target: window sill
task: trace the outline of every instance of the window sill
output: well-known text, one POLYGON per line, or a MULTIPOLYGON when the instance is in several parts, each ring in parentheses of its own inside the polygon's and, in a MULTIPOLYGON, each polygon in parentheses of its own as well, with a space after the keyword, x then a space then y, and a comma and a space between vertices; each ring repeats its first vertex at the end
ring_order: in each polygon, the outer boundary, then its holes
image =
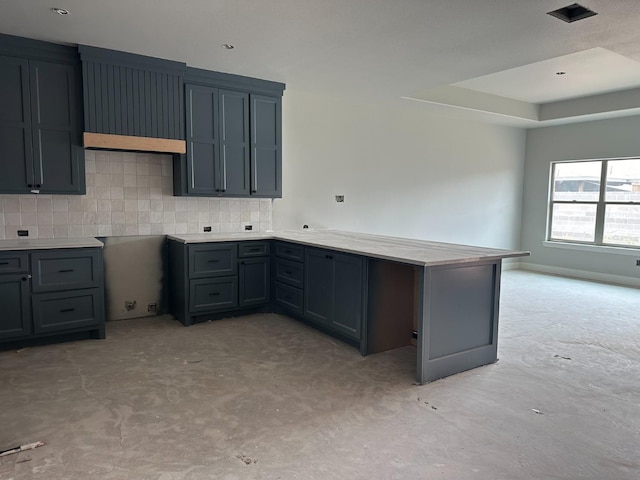
POLYGON ((543 241, 542 243, 544 247, 583 251, 593 253, 612 254, 621 255, 636 256, 640 255, 640 247, 620 247, 596 245, 591 245, 554 241, 543 241))

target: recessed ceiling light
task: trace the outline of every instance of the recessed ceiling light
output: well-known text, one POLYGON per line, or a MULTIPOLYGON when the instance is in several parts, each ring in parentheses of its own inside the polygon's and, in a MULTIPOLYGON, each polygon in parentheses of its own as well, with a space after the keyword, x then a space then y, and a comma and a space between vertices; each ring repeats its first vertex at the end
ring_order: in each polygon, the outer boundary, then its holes
POLYGON ((221 45, 221 47, 225 49, 230 50, 234 49, 236 47, 232 44, 229 44, 226 43, 221 45))
POLYGON ((51 8, 51 11, 60 15, 68 15, 70 12, 67 10, 62 8, 54 7, 55 8, 51 8))
POLYGON ((556 75, 563 76, 561 75, 566 75, 566 72, 564 71, 560 71, 556 72, 556 75))
POLYGON ((559 9, 552 11, 546 13, 568 23, 570 23, 587 18, 593 16, 597 15, 597 13, 577 3, 575 3, 559 9))

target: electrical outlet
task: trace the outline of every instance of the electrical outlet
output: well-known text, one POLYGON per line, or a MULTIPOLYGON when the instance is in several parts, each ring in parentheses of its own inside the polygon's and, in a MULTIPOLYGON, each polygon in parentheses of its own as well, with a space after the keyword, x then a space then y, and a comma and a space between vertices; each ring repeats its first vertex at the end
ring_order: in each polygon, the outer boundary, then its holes
POLYGON ((212 227, 210 226, 204 226, 203 231, 206 232, 210 232, 212 231, 212 227))
POLYGON ((244 226, 244 230, 247 231, 251 231, 253 228, 251 224, 245 224, 244 226))
POLYGON ((335 195, 335 201, 338 203, 343 203, 344 201, 344 195, 335 195))
POLYGON ((137 301, 133 300, 135 301, 125 301, 125 308, 127 311, 131 311, 135 309, 137 305, 137 301))
POLYGON ((640 266, 640 259, 637 259, 636 262, 636 266, 640 266))
POLYGON ((18 237, 24 237, 29 236, 29 231, 27 230, 18 230, 17 233, 18 237))
POLYGON ((157 303, 149 303, 147 307, 147 312, 152 313, 157 313, 157 303))

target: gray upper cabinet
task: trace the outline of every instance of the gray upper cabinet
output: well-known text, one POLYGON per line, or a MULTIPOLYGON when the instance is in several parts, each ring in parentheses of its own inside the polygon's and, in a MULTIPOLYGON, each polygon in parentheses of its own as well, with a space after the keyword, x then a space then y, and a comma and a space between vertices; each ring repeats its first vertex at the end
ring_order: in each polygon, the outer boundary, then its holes
POLYGON ((174 164, 174 195, 251 197, 281 197, 281 99, 284 85, 277 83, 191 68, 187 68, 185 79, 185 109, 187 153, 178 157, 174 164))
POLYGON ((0 191, 4 193, 27 193, 27 184, 33 183, 33 152, 31 140, 31 119, 29 73, 28 61, 24 59, 2 56, 0 60, 0 114, 0 148, 2 152, 2 175, 0 175, 0 191))
POLYGON ((245 93, 226 90, 219 90, 220 159, 222 168, 221 178, 223 182, 223 191, 228 195, 242 196, 249 193, 249 176, 250 172, 249 155, 249 95, 245 93))
POLYGON ((186 108, 187 154, 187 193, 198 195, 214 195, 220 191, 221 185, 219 162, 219 147, 218 130, 215 117, 218 110, 218 94, 217 89, 195 85, 186 84, 185 89, 186 108))
POLYGON ((251 195, 263 197, 282 197, 281 181, 282 175, 281 170, 282 166, 281 147, 281 98, 258 95, 251 95, 251 134, 252 140, 251 163, 251 195))
POLYGON ((0 150, 2 154, 3 173, 0 177, 0 193, 22 193, 85 194, 84 155, 81 139, 82 119, 81 108, 80 65, 75 49, 14 37, 0 35, 0 126, 0 150))
POLYGON ((205 86, 187 84, 185 88, 186 108, 187 152, 187 193, 197 195, 225 195, 243 196, 249 193, 249 94, 218 89, 205 86))

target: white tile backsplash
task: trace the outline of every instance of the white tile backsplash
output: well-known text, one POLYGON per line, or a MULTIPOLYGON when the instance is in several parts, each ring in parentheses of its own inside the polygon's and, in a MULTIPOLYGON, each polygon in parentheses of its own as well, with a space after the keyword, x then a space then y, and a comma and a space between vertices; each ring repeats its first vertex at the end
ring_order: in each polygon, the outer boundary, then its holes
POLYGON ((17 230, 29 230, 29 238, 67 238, 91 236, 152 235, 184 233, 203 233, 205 227, 210 226, 213 233, 243 231, 245 223, 251 223, 255 232, 271 229, 272 221, 272 201, 268 199, 248 199, 177 197, 172 196, 172 157, 168 155, 124 152, 85 151, 87 194, 82 196, 72 195, 0 195, 0 239, 17 238, 17 230))

